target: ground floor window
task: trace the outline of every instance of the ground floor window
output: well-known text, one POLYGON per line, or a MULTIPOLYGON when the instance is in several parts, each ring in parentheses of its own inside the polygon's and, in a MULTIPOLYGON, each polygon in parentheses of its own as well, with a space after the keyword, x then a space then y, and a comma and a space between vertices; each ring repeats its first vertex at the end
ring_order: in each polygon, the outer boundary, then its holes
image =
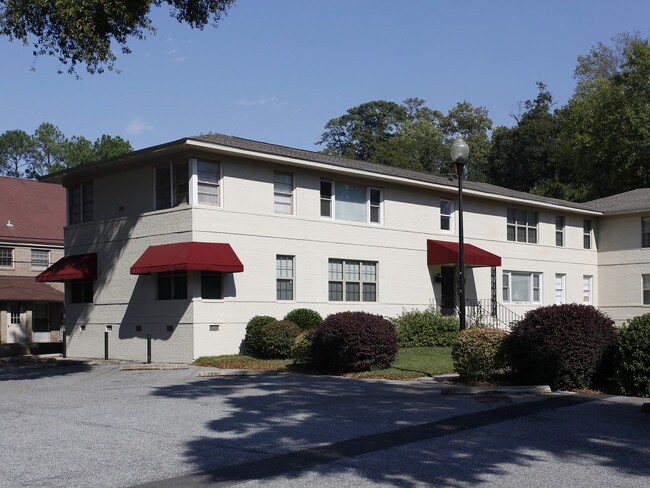
POLYGON ((201 271, 201 298, 206 299, 219 299, 223 298, 222 289, 222 276, 221 272, 201 271))
POLYGON ((168 272, 158 273, 157 280, 157 296, 158 300, 187 299, 187 271, 172 271, 168 272))
POLYGON ((541 303, 541 273, 507 271, 503 273, 502 296, 504 302, 519 303, 541 303))
POLYGON ((92 303, 93 299, 94 285, 92 280, 73 280, 69 282, 70 298, 70 303, 92 303))
POLYGON ((329 274, 328 293, 330 301, 358 301, 373 302, 377 301, 377 263, 369 261, 359 261, 336 259, 329 259, 329 274))
POLYGON ((277 300, 294 300, 294 265, 295 257, 287 255, 276 255, 276 296, 277 300))
POLYGON ((643 286, 643 304, 646 305, 650 305, 650 274, 644 274, 643 276, 642 274, 643 286))
POLYGON ((32 311, 32 326, 33 332, 49 332, 49 307, 48 303, 34 303, 32 311))
POLYGON ((583 275, 583 304, 592 304, 592 295, 593 291, 592 289, 593 283, 593 277, 589 275, 583 275))
POLYGON ((566 303, 565 296, 565 274, 555 274, 555 304, 562 304, 566 303))
POLYGON ((13 325, 20 325, 20 305, 18 304, 12 304, 9 306, 10 324, 13 325))

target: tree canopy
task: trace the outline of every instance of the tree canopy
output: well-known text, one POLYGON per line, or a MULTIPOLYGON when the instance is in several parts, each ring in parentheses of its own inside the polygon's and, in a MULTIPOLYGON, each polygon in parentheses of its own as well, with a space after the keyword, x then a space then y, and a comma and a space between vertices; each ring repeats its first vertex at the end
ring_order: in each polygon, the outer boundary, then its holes
POLYGON ((141 39, 156 32, 149 15, 152 7, 168 6, 171 17, 194 28, 202 29, 210 23, 216 25, 236 0, 20 0, 0 0, 0 35, 31 45, 35 56, 43 55, 54 56, 73 74, 77 65, 83 65, 89 73, 100 73, 107 69, 112 69, 117 58, 113 50, 117 45, 123 54, 131 52, 127 44, 130 38, 141 39))

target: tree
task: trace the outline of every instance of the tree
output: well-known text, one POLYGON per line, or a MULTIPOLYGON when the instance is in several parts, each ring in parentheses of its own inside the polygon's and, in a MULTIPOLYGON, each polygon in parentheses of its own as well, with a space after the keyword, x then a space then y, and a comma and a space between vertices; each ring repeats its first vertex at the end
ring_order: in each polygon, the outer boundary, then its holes
POLYGON ((29 163, 30 158, 34 148, 33 140, 27 133, 21 130, 11 130, 0 135, 0 174, 15 177, 20 177, 29 163))
POLYGON ((34 145, 34 149, 29 158, 29 168, 27 172, 29 177, 35 178, 48 173, 64 169, 64 159, 66 140, 64 135, 59 128, 50 123, 42 123, 36 130, 32 138, 34 145))
POLYGON ((88 73, 101 73, 106 69, 113 70, 116 59, 113 49, 117 44, 124 55, 131 51, 126 44, 129 38, 144 39, 147 33, 154 34, 155 30, 149 15, 152 7, 159 7, 166 4, 170 9, 171 17, 194 28, 203 29, 208 23, 217 24, 236 0, 25 0, 0 0, 0 35, 31 45, 35 56, 43 55, 54 56, 64 65, 69 73, 74 73, 77 65, 84 65, 88 73))
MULTIPOLYGON (((130 143, 119 136, 112 136, 104 134, 93 143, 93 150, 94 154, 93 159, 89 159, 82 162, 88 162, 94 160, 102 160, 117 157, 133 150, 130 143)), ((70 162, 69 166, 73 166, 70 162)))

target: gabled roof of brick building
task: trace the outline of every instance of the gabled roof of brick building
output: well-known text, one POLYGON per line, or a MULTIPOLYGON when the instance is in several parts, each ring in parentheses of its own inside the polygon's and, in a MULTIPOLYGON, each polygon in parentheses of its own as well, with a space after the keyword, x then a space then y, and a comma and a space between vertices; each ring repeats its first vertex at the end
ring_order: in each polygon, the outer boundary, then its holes
POLYGON ((66 213, 65 189, 58 185, 47 184, 32 180, 7 177, 0 177, 0 241, 7 242, 27 243, 57 245, 63 245, 63 228, 66 223, 66 213))

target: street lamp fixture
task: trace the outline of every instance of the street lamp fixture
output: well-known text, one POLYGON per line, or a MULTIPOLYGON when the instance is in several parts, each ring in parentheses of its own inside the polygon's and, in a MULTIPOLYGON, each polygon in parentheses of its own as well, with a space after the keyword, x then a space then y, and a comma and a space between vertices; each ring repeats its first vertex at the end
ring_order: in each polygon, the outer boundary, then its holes
POLYGON ((453 144, 451 148, 451 158, 454 163, 458 180, 458 198, 459 220, 459 272, 458 276, 459 282, 459 326, 460 330, 464 330, 466 326, 466 312, 465 283, 464 270, 465 266, 464 259, 464 238, 463 215, 462 192, 462 184, 465 171, 465 165, 468 159, 469 153, 469 146, 460 136, 453 144))

